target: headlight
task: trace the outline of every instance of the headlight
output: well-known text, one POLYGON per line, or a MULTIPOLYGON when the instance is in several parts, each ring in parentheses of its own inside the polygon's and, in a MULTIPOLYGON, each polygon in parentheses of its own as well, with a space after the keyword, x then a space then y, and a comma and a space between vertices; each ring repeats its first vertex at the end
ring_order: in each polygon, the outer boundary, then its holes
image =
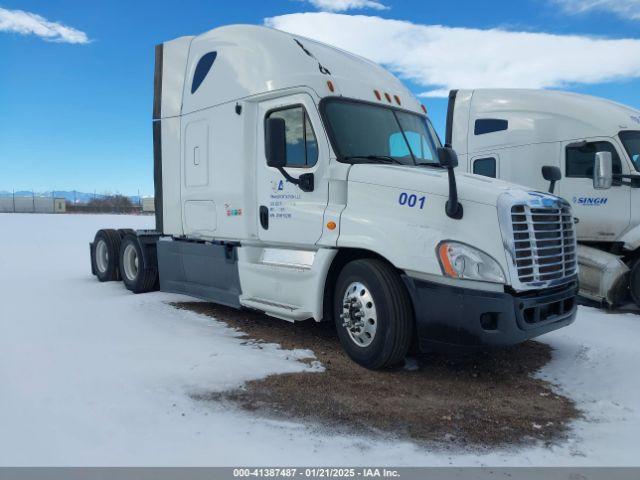
POLYGON ((475 248, 465 244, 451 241, 444 241, 438 245, 437 250, 438 257, 443 274, 449 277, 464 279, 485 281, 497 283, 506 283, 506 278, 498 262, 485 253, 475 248))

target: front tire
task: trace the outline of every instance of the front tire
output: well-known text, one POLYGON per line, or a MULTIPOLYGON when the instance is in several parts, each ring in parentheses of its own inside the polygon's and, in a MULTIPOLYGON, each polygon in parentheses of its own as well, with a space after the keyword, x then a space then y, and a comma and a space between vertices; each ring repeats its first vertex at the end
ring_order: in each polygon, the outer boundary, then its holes
POLYGON ((158 273, 156 266, 150 264, 149 259, 144 254, 143 247, 138 238, 135 234, 127 233, 124 237, 120 249, 119 263, 121 276, 126 288, 136 294, 149 292, 157 289, 158 273))
POLYGON ((377 259, 360 259, 348 263, 339 275, 334 293, 334 316, 339 337, 343 347, 350 358, 365 368, 374 369, 388 368, 401 362, 409 350, 413 330, 414 316, 409 296, 399 275, 389 264, 377 259))

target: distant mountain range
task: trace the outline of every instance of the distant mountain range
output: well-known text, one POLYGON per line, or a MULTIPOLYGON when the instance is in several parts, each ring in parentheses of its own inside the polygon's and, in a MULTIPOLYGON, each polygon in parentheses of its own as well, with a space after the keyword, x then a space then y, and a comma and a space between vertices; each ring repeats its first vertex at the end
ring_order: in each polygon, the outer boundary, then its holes
MULTIPOLYGON (((98 194, 76 191, 60 191, 56 190, 55 192, 50 191, 46 192, 36 192, 35 197, 46 197, 65 198, 68 202, 86 203, 95 197, 99 198, 106 196, 103 194, 98 194)), ((15 191, 15 197, 30 197, 34 194, 30 191, 15 191)), ((140 197, 136 195, 127 197, 135 204, 140 202, 140 197)), ((7 191, 0 191, 0 197, 12 196, 14 193, 7 191)))

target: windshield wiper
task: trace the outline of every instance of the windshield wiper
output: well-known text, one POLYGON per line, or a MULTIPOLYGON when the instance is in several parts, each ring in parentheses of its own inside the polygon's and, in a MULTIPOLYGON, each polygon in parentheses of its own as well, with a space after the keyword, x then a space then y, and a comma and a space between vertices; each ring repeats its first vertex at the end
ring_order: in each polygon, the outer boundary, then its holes
MULTIPOLYGON (((351 156, 347 156, 343 157, 343 160, 366 160, 379 163, 395 163, 401 165, 407 165, 393 157, 384 155, 368 155, 364 156, 356 155, 351 156)), ((353 163, 368 163, 366 162, 350 162, 353 163)))
POLYGON ((445 168, 438 162, 421 162, 414 164, 417 166, 424 166, 440 168, 445 168))

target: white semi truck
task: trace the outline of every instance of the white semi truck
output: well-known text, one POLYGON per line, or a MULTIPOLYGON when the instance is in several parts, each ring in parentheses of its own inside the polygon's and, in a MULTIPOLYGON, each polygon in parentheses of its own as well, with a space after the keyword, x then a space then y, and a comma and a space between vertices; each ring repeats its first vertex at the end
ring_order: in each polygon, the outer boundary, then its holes
POLYGON ((129 290, 139 293, 157 289, 185 294, 233 307, 253 309, 284 320, 335 321, 342 346, 353 360, 368 368, 381 368, 401 362, 413 342, 423 350, 511 345, 572 323, 576 314, 577 273, 576 246, 570 205, 558 197, 475 175, 453 173, 457 162, 454 151, 441 146, 422 106, 397 78, 371 62, 312 40, 257 26, 228 26, 194 37, 183 37, 157 46, 153 127, 155 170, 156 231, 100 230, 90 248, 93 273, 102 281, 122 279, 129 290))
POLYGON ((449 97, 447 140, 458 153, 460 160, 459 170, 501 179, 541 190, 548 188, 551 180, 556 193, 572 204, 576 222, 580 270, 580 291, 583 296, 613 306, 623 301, 629 294, 640 305, 640 159, 640 111, 601 98, 558 91, 503 89, 453 90, 449 97))

